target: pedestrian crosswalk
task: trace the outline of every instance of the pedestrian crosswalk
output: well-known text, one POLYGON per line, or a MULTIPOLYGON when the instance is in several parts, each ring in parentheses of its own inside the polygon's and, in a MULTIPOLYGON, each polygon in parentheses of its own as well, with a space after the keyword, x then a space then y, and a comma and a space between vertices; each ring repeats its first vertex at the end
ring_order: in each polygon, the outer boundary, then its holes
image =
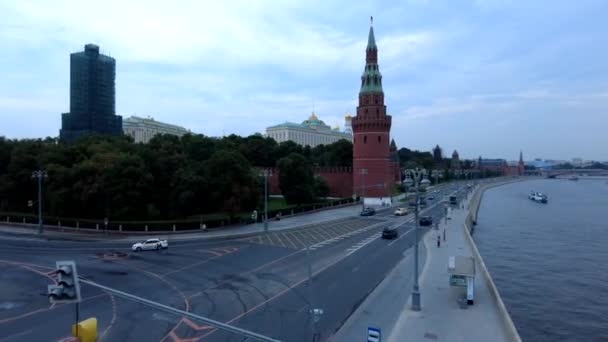
POLYGON ((314 245, 310 246, 310 249, 313 250, 326 246, 351 237, 362 233, 378 227, 379 224, 375 224, 370 226, 359 229, 345 234, 340 236, 335 237, 331 239, 323 241, 314 245))
POLYGON ((349 255, 353 253, 362 248, 368 244, 381 237, 382 233, 383 232, 379 232, 374 234, 354 245, 346 250, 347 251, 347 255, 349 255))
POLYGON ((244 239, 247 242, 260 244, 277 246, 298 249, 304 249, 308 246, 313 250, 327 246, 377 227, 386 220, 378 218, 369 219, 371 218, 350 217, 342 219, 308 225, 300 228, 281 231, 276 231, 258 235, 244 239))

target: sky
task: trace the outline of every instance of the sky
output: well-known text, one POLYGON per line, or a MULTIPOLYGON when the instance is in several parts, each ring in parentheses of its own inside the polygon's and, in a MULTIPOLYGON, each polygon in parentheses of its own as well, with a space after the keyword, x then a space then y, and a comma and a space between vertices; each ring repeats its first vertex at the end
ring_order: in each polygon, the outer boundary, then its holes
POLYGON ((326 124, 343 126, 345 113, 355 113, 371 16, 374 27, 388 113, 392 115, 392 136, 399 147, 429 151, 438 143, 448 157, 456 149, 462 158, 503 158, 516 161, 522 149, 526 160, 541 158, 568 160, 575 157, 608 161, 608 19, 608 1, 548 1, 452 0, 344 1, 299 0, 267 1, 142 1, 138 0, 74 1, 0 1, 0 136, 23 138, 58 136, 62 113, 69 111, 69 53, 81 51, 86 43, 94 43, 117 60, 116 95, 116 114, 148 116, 210 136, 263 133, 266 127, 287 121, 302 122, 314 111, 326 124))

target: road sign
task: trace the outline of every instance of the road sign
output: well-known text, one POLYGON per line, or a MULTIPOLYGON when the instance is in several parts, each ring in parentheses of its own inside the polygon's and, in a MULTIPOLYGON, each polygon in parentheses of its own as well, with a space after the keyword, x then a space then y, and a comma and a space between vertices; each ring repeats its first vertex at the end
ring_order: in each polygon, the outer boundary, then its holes
POLYGON ((379 328, 368 327, 368 336, 367 341, 370 342, 380 342, 381 340, 381 332, 379 328))

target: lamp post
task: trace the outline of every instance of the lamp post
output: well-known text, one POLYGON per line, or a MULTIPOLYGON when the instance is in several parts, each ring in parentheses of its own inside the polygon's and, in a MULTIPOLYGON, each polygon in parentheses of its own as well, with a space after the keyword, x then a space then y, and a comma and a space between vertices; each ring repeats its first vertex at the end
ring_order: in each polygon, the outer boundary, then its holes
POLYGON ((368 170, 363 168, 364 169, 360 169, 361 180, 362 186, 361 191, 362 195, 361 198, 362 206, 362 210, 366 209, 365 208, 364 197, 365 199, 365 175, 369 174, 368 173, 368 170))
POLYGON ((414 170, 409 170, 409 174, 407 174, 406 183, 409 186, 415 186, 416 191, 415 208, 415 237, 414 282, 412 292, 411 309, 414 311, 421 311, 421 297, 419 289, 418 278, 419 250, 418 246, 419 234, 419 221, 418 217, 419 209, 419 194, 421 188, 425 188, 429 185, 430 181, 426 178, 427 174, 426 170, 417 168, 414 170))
POLYGON ((267 233, 268 231, 268 177, 272 175, 272 171, 268 169, 265 169, 260 172, 260 176, 264 176, 264 232, 267 233))
POLYGON ((42 180, 49 177, 45 170, 38 170, 32 172, 32 179, 36 178, 38 183, 38 207, 39 229, 38 233, 41 234, 43 233, 43 228, 42 205, 42 180))

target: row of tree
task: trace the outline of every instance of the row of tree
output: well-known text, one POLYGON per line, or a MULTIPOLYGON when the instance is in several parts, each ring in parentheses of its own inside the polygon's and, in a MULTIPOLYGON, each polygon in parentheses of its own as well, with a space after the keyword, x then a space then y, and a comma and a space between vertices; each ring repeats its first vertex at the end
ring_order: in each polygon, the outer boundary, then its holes
POLYGON ((187 134, 181 138, 169 135, 158 135, 146 144, 136 144, 128 137, 89 136, 72 145, 67 145, 50 138, 42 140, 10 140, 0 137, 0 212, 34 212, 34 206, 29 206, 28 202, 36 199, 36 183, 32 178, 32 171, 42 169, 47 171, 48 177, 44 182, 44 199, 45 213, 52 216, 90 218, 108 217, 125 220, 173 219, 208 213, 225 212, 232 215, 261 207, 263 192, 263 179, 259 174, 259 168, 278 167, 280 172, 280 187, 288 203, 298 204, 309 203, 327 195, 329 190, 326 181, 314 178, 313 166, 352 166, 352 144, 344 140, 325 146, 303 147, 292 142, 277 143, 272 139, 257 135, 242 137, 234 135, 218 138, 187 134))

